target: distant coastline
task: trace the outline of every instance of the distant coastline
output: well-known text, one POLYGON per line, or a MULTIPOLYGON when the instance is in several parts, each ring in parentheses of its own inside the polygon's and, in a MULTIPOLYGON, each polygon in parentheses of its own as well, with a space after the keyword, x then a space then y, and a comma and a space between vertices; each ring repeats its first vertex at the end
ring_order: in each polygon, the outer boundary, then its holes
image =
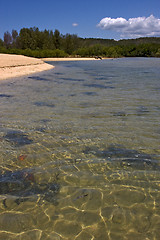
POLYGON ((90 60, 88 61, 93 60, 98 60, 100 59, 96 59, 94 56, 94 58, 92 57, 88 58, 90 57, 80 57, 82 58, 78 57, 66 57, 62 58, 42 58, 42 60, 47 62, 54 61, 86 61, 90 60))
POLYGON ((40 30, 36 27, 30 28, 22 28, 18 34, 18 30, 13 30, 12 33, 6 32, 4 34, 4 40, 0 39, 0 53, 13 54, 22 55, 30 57, 41 58, 50 58, 73 57, 78 57, 93 58, 96 56, 107 58, 134 57, 160 57, 160 37, 143 37, 135 39, 126 39, 116 40, 112 39, 92 38, 82 38, 74 34, 67 33, 66 35, 61 34, 56 28, 54 32, 51 30, 40 30))

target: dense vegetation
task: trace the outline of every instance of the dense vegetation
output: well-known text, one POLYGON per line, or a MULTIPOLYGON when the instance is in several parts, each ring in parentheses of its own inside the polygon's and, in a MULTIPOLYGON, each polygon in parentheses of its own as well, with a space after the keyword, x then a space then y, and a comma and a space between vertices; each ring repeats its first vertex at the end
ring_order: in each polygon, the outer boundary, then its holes
POLYGON ((38 28, 34 27, 35 28, 22 28, 19 33, 15 30, 12 30, 12 33, 6 32, 4 34, 4 40, 0 39, 0 52, 2 53, 19 54, 41 58, 42 57, 65 57, 69 56, 92 57, 98 56, 107 57, 115 57, 113 58, 122 57, 160 57, 160 38, 156 37, 148 38, 143 38, 123 40, 115 41, 117 40, 109 39, 81 38, 76 35, 67 34, 63 35, 56 29, 55 31, 49 30, 40 31, 38 28))

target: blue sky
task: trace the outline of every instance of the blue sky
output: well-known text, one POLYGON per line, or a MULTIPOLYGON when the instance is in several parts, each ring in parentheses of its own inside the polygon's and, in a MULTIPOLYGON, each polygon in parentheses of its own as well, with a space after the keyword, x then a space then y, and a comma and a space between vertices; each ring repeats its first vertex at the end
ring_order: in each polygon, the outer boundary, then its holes
POLYGON ((69 33, 76 34, 81 37, 88 37, 116 39, 137 37, 142 36, 160 36, 160 0, 76 0, 13 0, 0 0, 0 38, 2 38, 5 31, 11 32, 13 28, 19 31, 22 27, 37 27, 41 30, 47 29, 52 30, 58 29, 63 34, 69 33), (145 25, 146 29, 143 29, 145 25))

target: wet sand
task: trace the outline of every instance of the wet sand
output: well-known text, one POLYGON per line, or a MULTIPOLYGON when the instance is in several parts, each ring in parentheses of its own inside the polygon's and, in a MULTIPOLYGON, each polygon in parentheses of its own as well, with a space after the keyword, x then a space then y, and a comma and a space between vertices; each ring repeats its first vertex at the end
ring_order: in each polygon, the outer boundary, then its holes
POLYGON ((18 77, 25 75, 32 74, 34 73, 52 69, 55 67, 51 65, 43 62, 42 60, 30 57, 28 57, 20 55, 2 54, 0 54, 0 80, 4 80, 9 78, 18 77))

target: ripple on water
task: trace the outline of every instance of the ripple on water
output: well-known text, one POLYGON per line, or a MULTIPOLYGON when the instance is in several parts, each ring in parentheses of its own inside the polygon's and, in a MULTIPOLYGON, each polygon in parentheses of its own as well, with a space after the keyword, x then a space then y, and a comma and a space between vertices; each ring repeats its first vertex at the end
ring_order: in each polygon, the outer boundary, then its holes
POLYGON ((141 191, 136 190, 132 190, 128 188, 124 188, 123 190, 123 188, 118 191, 113 192, 115 200, 116 201, 118 205, 126 207, 124 206, 131 206, 135 204, 136 203, 140 203, 144 201, 145 199, 145 193, 144 193, 141 191))
POLYGON ((27 231, 35 227, 36 222, 30 214, 24 213, 17 213, 7 212, 0 215, 0 230, 2 231, 6 231, 14 233, 18 233, 27 231))
POLYGON ((45 240, 103 240, 139 240, 160 239, 160 184, 159 125, 160 114, 159 101, 159 79, 160 71, 158 59, 137 59, 126 59, 81 62, 71 63, 58 63, 54 70, 35 76, 26 77, 8 84, 2 84, 0 96, 1 102, 1 119, 0 158, 1 162, 0 189, 0 239, 11 239, 20 240, 24 239, 45 240), (145 71, 151 73, 146 77, 145 71))
POLYGON ((93 88, 106 89, 113 89, 116 87, 110 86, 108 86, 100 84, 96 84, 92 83, 93 84, 83 84, 83 86, 93 88))
POLYGON ((57 233, 65 237, 72 239, 74 239, 74 237, 78 235, 82 230, 82 228, 80 224, 79 223, 75 223, 72 221, 70 222, 66 220, 58 220, 55 225, 54 228, 57 233))

